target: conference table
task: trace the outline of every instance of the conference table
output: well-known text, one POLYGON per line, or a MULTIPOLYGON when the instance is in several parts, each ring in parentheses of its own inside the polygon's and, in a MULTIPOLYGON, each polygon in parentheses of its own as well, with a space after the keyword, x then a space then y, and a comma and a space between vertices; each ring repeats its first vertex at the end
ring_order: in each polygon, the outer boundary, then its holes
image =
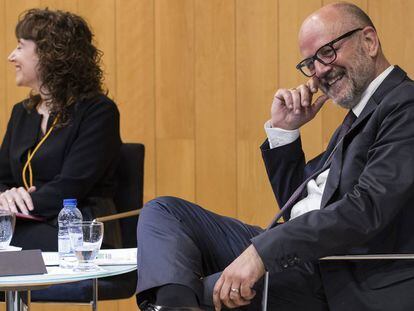
POLYGON ((53 285, 73 282, 91 279, 93 282, 93 299, 92 306, 93 310, 97 310, 98 291, 97 280, 100 278, 118 275, 133 271, 137 268, 136 264, 128 264, 124 265, 110 265, 100 266, 100 271, 88 272, 78 272, 68 271, 55 266, 47 266, 47 274, 13 276, 4 276, 0 277, 0 290, 5 292, 6 308, 7 311, 19 311, 30 310, 30 291, 45 288, 53 285))

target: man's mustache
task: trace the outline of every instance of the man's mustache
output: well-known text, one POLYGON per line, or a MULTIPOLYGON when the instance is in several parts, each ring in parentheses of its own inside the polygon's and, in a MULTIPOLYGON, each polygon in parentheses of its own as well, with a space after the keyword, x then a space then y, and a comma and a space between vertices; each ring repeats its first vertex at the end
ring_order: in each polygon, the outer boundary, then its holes
POLYGON ((324 93, 328 92, 329 88, 331 87, 329 84, 330 81, 332 81, 337 78, 337 77, 346 75, 346 73, 345 69, 343 69, 337 68, 339 69, 334 69, 328 73, 328 74, 321 78, 319 78, 319 86, 324 93))

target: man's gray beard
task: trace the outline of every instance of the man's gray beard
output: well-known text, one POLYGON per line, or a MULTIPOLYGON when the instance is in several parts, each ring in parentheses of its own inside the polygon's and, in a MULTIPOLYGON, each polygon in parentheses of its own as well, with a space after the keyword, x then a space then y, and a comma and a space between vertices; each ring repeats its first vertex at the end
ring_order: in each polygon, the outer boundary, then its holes
POLYGON ((349 109, 348 110, 352 109, 360 102, 362 95, 362 93, 359 94, 351 95, 350 95, 345 98, 339 102, 336 102, 333 100, 334 103, 339 106, 345 109, 349 109))
POLYGON ((337 101, 332 97, 329 94, 324 87, 320 87, 323 93, 329 97, 333 102, 335 104, 345 109, 351 109, 355 107, 359 102, 362 96, 363 91, 360 93, 355 93, 355 89, 356 89, 354 81, 350 81, 352 82, 352 87, 350 92, 344 97, 339 101, 337 101))
MULTIPOLYGON (((348 75, 349 82, 351 82, 351 87, 348 93, 343 97, 342 97, 340 101, 335 101, 335 98, 330 97, 328 93, 324 92, 326 94, 332 99, 334 103, 343 108, 348 110, 353 108, 361 101, 362 95, 374 78, 374 71, 373 67, 370 67, 366 65, 362 65, 363 69, 358 72, 358 78, 351 79, 348 75)), ((356 77, 355 73, 353 76, 356 77)))
POLYGON ((368 87, 370 83, 374 80, 375 76, 375 67, 371 60, 364 53, 361 47, 359 47, 359 53, 358 58, 356 62, 356 66, 352 67, 358 69, 358 73, 354 70, 347 73, 348 78, 351 82, 351 86, 350 90, 340 102, 334 102, 341 107, 349 110, 355 107, 360 101, 364 92, 368 87))
POLYGON ((358 105, 361 99, 364 92, 367 88, 373 79, 372 78, 373 73, 371 69, 365 68, 367 70, 363 70, 361 75, 359 76, 358 81, 351 80, 352 86, 350 92, 343 97, 339 102, 333 100, 335 104, 345 109, 351 109, 358 105))

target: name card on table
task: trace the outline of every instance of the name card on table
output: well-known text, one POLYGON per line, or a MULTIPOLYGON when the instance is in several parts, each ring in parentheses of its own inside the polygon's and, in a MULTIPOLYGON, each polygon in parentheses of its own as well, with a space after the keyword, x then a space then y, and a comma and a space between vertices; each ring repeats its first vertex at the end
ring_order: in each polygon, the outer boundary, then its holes
POLYGON ((0 276, 9 276, 24 275, 39 274, 43 274, 47 273, 43 258, 40 250, 21 250, 23 251, 0 252, 0 276))
MULTIPOLYGON (((103 249, 99 251, 95 260, 94 259, 94 263, 100 266, 111 265, 137 265, 137 248, 123 248, 121 249, 103 249)), ((59 256, 57 252, 43 252, 42 254, 44 262, 48 266, 59 266, 59 256)))

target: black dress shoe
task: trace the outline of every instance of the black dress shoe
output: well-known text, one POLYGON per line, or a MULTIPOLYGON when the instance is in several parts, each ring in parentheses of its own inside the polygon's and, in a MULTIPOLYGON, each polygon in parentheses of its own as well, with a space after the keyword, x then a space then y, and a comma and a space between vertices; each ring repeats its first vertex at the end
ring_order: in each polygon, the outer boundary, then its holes
POLYGON ((175 307, 161 306, 150 303, 146 301, 145 301, 139 305, 140 310, 143 311, 203 311, 203 310, 197 307, 175 307))

